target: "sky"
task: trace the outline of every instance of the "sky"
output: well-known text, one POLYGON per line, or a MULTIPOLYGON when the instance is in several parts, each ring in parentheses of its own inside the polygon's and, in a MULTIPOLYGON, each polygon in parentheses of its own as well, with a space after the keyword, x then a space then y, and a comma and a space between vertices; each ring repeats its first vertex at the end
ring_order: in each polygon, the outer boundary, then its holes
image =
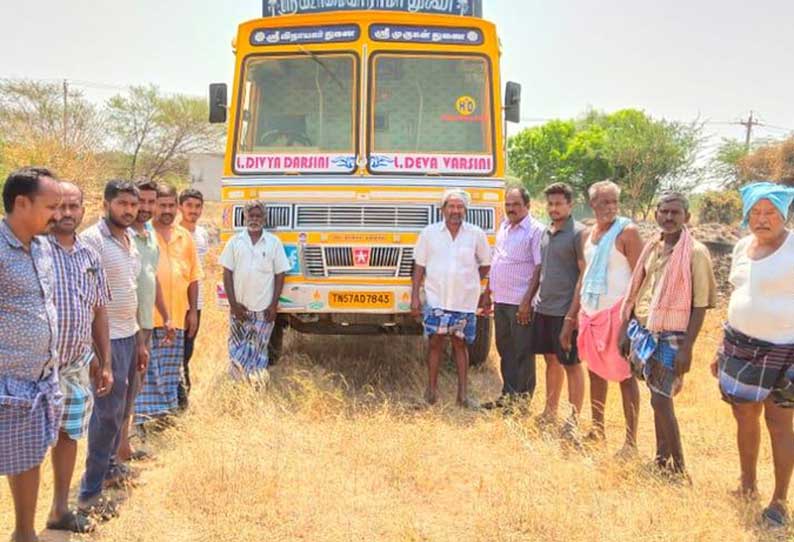
MULTIPOLYGON (((484 17, 495 22, 503 45, 502 77, 523 85, 522 125, 512 127, 510 132, 539 123, 542 119, 575 117, 592 108, 608 112, 627 107, 641 108, 654 117, 683 121, 708 120, 706 151, 714 149, 722 137, 744 138, 744 128, 736 123, 752 112, 766 125, 754 128, 753 138, 781 137, 794 132, 794 43, 791 39, 791 23, 794 19, 794 0, 484 0, 484 17)), ((154 83, 164 91, 205 96, 208 82, 231 81, 233 66, 231 43, 238 23, 261 15, 261 0, 38 0, 26 2, 0 0, 0 17, 4 31, 0 33, 0 78, 26 78, 59 81, 65 78, 92 100, 102 101, 132 85, 154 83)))

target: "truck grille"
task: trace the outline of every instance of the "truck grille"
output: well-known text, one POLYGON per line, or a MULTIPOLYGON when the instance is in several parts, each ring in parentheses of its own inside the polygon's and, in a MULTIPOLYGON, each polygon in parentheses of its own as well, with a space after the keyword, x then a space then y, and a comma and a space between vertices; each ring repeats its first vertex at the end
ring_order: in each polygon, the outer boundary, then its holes
MULTIPOLYGON (((293 208, 289 205, 266 205, 266 218, 265 229, 290 228, 292 222, 291 217, 293 208)), ((233 228, 240 229, 245 226, 244 219, 244 206, 238 205, 233 208, 233 228)))
MULTIPOLYGON (((494 228, 494 223, 495 209, 488 207, 470 207, 466 212, 466 221, 479 227, 487 232, 492 232, 494 228)), ((441 209, 440 207, 434 207, 434 223, 440 222, 443 219, 441 209)))
POLYGON ((310 245, 302 247, 302 252, 304 275, 311 278, 334 277, 410 277, 413 267, 413 247, 391 246, 361 247, 369 250, 367 262, 359 262, 356 266, 356 247, 346 246, 326 246, 310 245))
POLYGON ((367 206, 361 205, 339 206, 317 205, 299 205, 296 209, 296 228, 310 229, 346 228, 351 229, 384 228, 421 229, 430 223, 431 206, 410 207, 406 206, 367 206))

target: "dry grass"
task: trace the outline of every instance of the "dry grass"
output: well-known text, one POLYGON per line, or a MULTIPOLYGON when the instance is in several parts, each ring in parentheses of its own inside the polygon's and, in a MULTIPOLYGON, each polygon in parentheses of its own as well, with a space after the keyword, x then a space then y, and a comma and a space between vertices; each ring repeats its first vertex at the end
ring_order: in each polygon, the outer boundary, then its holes
MULTIPOLYGON (((531 418, 464 412, 454 407, 454 373, 444 375, 441 406, 430 409, 416 409, 424 378, 420 344, 413 339, 288 337, 286 358, 274 369, 271 386, 261 392, 226 380, 226 315, 211 307, 206 311, 198 343, 191 411, 153 443, 158 459, 144 466, 142 484, 122 507, 121 517, 102 526, 94 538, 112 541, 412 541, 473 540, 658 541, 779 540, 756 529, 759 504, 744 505, 727 494, 737 486, 738 468, 733 421, 707 368, 718 336, 718 315, 712 315, 697 348, 697 361, 677 404, 686 452, 694 482, 693 488, 669 486, 643 470, 653 451, 654 436, 647 391, 643 389, 640 435, 641 461, 621 465, 612 458, 623 440, 618 388, 612 386, 608 406, 608 447, 585 454, 565 454, 555 437, 537 432, 531 418)), ((486 367, 472 372, 471 389, 480 400, 494 397, 500 387, 494 357, 486 367)), ((759 484, 764 495, 771 493, 771 461, 768 443, 763 443, 759 484)), ((0 488, 0 536, 12 529, 12 511, 7 488, 0 488)), ((51 493, 50 467, 45 463, 38 521, 42 528, 51 493)), ((542 377, 533 410, 539 411, 544 391, 542 377)))

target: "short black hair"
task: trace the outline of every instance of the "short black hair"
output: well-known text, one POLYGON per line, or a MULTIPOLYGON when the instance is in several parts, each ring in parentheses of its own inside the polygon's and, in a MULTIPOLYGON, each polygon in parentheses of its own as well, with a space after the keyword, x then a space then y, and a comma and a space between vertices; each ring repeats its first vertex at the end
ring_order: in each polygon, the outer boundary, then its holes
POLYGON ((530 201, 530 194, 528 190, 523 186, 508 186, 505 192, 505 197, 512 191, 518 191, 525 205, 529 205, 530 201))
POLYGON ((110 202, 117 198, 121 194, 129 194, 139 198, 140 194, 138 189, 131 181, 120 179, 112 179, 106 182, 104 193, 104 199, 106 202, 110 202))
POLYGON ((157 190, 157 198, 170 197, 178 198, 178 194, 177 190, 173 185, 165 184, 159 184, 157 190))
POLYGON ((572 203, 573 199, 573 191, 571 187, 567 184, 562 182, 558 182, 550 185, 544 190, 544 195, 548 197, 549 195, 556 194, 560 194, 564 195, 568 203, 572 203))
POLYGON ((5 213, 8 214, 12 212, 14 207, 15 201, 18 196, 24 196, 32 200, 40 190, 40 179, 47 177, 58 180, 56 175, 50 170, 44 167, 24 167, 13 172, 7 177, 3 189, 3 205, 5 213))
POLYGON ((188 199, 192 198, 197 199, 203 204, 204 200, 203 194, 198 189, 189 188, 184 190, 180 193, 178 202, 181 205, 188 199))
POLYGON ((656 201, 656 209, 658 210, 662 204, 673 202, 678 202, 687 213, 689 212, 689 200, 683 193, 675 191, 663 191, 658 197, 656 201))
POLYGON ((139 191, 158 191, 158 185, 155 181, 146 179, 136 182, 135 185, 139 191))

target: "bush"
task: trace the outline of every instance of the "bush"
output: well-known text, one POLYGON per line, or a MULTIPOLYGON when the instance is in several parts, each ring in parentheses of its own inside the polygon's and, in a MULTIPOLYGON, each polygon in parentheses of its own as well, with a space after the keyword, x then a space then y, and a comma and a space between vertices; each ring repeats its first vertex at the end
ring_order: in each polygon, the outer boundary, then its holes
POLYGON ((715 222, 729 225, 733 225, 740 221, 742 214, 742 201, 738 193, 732 189, 725 191, 710 191, 703 193, 699 201, 699 210, 698 217, 700 223, 710 223, 715 222))

